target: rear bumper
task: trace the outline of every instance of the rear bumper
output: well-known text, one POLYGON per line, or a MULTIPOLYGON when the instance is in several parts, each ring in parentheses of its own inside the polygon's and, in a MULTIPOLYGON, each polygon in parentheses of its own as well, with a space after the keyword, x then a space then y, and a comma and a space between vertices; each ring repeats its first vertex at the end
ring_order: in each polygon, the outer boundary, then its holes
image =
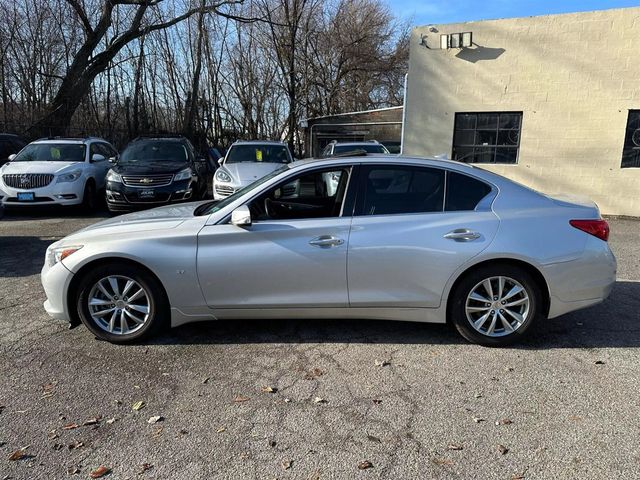
POLYGON ((572 261, 550 264, 543 267, 543 272, 549 283, 550 301, 549 318, 557 317, 566 313, 591 306, 602 302, 608 297, 616 280, 617 262, 607 243, 593 237, 588 240, 582 256, 578 259, 572 261))

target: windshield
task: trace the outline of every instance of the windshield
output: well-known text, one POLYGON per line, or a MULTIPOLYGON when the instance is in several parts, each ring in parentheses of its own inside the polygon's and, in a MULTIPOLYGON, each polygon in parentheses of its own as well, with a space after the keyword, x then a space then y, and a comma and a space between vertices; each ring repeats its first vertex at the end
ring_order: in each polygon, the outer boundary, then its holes
POLYGON ((125 164, 135 164, 152 162, 157 161, 181 163, 187 162, 189 158, 187 150, 185 146, 182 142, 158 141, 137 141, 128 146, 121 155, 117 163, 120 165, 125 164))
POLYGON ((389 153, 384 146, 380 144, 358 144, 356 145, 336 145, 334 148, 333 155, 343 154, 348 152, 363 151, 367 153, 389 153))
POLYGON ((238 190, 233 194, 220 201, 211 202, 201 205, 194 213, 199 216, 212 214, 224 208, 236 200, 243 195, 255 189, 276 176, 285 171, 289 168, 284 166, 277 169, 253 183, 238 190))
POLYGON ((42 161, 84 162, 85 158, 85 144, 59 143, 41 143, 39 144, 29 144, 14 158, 13 162, 42 161))
POLYGON ((272 163, 278 163, 285 164, 291 161, 289 154, 288 147, 283 145, 255 144, 257 145, 238 145, 232 146, 224 163, 226 164, 233 163, 253 162, 272 163))

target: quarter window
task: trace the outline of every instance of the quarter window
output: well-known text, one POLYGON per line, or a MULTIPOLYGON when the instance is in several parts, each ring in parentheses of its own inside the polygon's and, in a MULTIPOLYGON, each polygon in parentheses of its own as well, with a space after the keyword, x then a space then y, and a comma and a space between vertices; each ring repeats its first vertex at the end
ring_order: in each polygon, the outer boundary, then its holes
POLYGON ((621 166, 623 168, 640 168, 640 110, 630 110, 628 116, 621 166))
POLYGON ((364 168, 360 190, 358 196, 360 205, 357 210, 359 215, 379 215, 442 212, 444 196, 444 171, 440 169, 404 166, 395 166, 383 167, 372 166, 364 168))
POLYGON ((447 183, 445 207, 445 211, 470 211, 474 210, 480 201, 491 191, 491 187, 483 182, 466 175, 449 171, 447 174, 447 183))
POLYGON ((455 118, 452 159, 466 163, 490 163, 513 164, 517 163, 522 119, 522 112, 487 112, 485 113, 456 113, 455 118))

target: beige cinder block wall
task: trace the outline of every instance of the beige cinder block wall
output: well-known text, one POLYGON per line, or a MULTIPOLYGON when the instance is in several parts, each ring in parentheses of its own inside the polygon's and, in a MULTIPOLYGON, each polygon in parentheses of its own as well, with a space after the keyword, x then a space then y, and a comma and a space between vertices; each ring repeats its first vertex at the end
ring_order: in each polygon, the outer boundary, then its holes
POLYGON ((629 109, 640 109, 640 7, 592 12, 440 25, 435 25, 436 33, 430 32, 428 26, 415 28, 411 34, 410 62, 407 87, 404 153, 410 155, 451 155, 455 112, 492 111, 523 111, 523 118, 518 165, 480 165, 546 193, 568 193, 588 196, 598 203, 602 212, 608 214, 640 216, 640 168, 621 168, 622 151, 629 109), (440 34, 472 31, 476 51, 438 50, 440 34), (431 51, 421 44, 421 36, 426 35, 431 51))

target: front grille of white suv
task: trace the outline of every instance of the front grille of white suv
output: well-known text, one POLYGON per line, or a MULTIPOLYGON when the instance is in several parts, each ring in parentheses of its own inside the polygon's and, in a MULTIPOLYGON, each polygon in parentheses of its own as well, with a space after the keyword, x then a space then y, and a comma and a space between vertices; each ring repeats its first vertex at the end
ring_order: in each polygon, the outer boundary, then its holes
POLYGON ((3 180, 6 185, 13 188, 26 189, 32 189, 46 187, 52 182, 54 175, 52 174, 3 174, 3 180))

